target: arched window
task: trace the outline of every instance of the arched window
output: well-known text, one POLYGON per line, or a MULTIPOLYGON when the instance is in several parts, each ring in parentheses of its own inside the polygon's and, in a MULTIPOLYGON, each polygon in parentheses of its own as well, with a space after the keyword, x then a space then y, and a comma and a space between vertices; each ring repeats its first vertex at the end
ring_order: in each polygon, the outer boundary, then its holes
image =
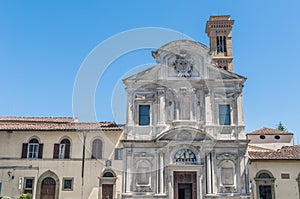
POLYGON ((90 158, 95 159, 102 159, 102 149, 103 145, 101 140, 99 139, 95 139, 92 144, 92 157, 90 158))
POLYGON ((106 171, 105 173, 104 171, 103 177, 115 177, 115 176, 112 172, 108 171, 106 171))
POLYGON ((64 139, 60 142, 59 151, 59 159, 66 159, 70 158, 70 141, 68 139, 64 139))
POLYGON ((174 159, 176 163, 196 163, 196 157, 194 153, 189 149, 182 149, 178 151, 177 151, 174 157, 174 159))
POLYGON ((136 181, 136 185, 141 186, 150 186, 151 180, 151 168, 149 162, 145 161, 141 161, 140 163, 139 161, 137 168, 136 181))
POLYGON ((69 139, 65 138, 58 144, 59 143, 55 144, 54 145, 54 149, 53 158, 56 159, 69 159, 70 157, 70 153, 71 143, 69 139))
POLYGON ((226 160, 221 163, 221 183, 223 186, 230 185, 234 185, 234 163, 232 161, 226 160))
POLYGON ((275 179, 272 174, 268 171, 261 171, 257 173, 255 180, 257 187, 256 185, 257 198, 274 199, 275 197, 274 185, 275 179))
POLYGON ((259 174, 258 178, 271 178, 271 176, 267 173, 263 173, 259 174))
POLYGON ((33 159, 38 158, 42 158, 43 150, 43 144, 39 143, 38 139, 36 138, 31 138, 28 143, 23 143, 22 152, 22 158, 31 158, 33 159))

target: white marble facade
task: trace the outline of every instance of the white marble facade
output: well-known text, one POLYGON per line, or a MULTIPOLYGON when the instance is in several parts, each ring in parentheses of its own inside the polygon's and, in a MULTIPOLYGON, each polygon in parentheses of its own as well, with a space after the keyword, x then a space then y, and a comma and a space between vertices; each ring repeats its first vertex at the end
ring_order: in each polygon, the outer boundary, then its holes
POLYGON ((212 53, 209 48, 198 42, 187 40, 172 41, 151 53, 156 60, 157 64, 151 68, 123 80, 127 93, 127 123, 125 129, 123 163, 123 198, 167 198, 171 199, 238 198, 249 198, 248 189, 248 179, 246 149, 248 144, 244 132, 244 126, 242 96, 242 90, 246 78, 212 64, 212 53))

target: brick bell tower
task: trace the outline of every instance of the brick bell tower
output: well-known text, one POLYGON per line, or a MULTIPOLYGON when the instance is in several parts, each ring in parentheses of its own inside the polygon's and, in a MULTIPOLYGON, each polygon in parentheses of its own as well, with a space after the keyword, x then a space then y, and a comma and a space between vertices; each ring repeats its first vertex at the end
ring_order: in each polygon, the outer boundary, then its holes
POLYGON ((233 65, 232 44, 232 29, 234 22, 234 20, 230 20, 230 15, 225 15, 227 16, 211 16, 209 20, 206 24, 206 31, 205 31, 209 38, 210 42, 210 49, 212 56, 212 63, 216 65, 217 67, 222 68, 231 72, 233 72, 233 65))

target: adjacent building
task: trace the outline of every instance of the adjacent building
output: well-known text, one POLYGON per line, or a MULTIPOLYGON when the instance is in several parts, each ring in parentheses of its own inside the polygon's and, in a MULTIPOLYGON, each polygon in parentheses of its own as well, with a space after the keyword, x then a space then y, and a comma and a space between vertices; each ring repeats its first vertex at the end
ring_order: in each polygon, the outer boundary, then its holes
POLYGON ((89 123, 82 123, 73 118, 42 118, 0 117, 0 191, 1 196, 8 196, 16 198, 22 193, 32 193, 34 199, 74 199, 121 198, 122 174, 122 146, 120 142, 122 136, 123 128, 111 122, 89 123))
POLYGON ((249 172, 251 183, 252 197, 255 199, 272 199, 279 198, 300 199, 300 146, 294 145, 293 138, 293 133, 287 132, 269 128, 263 128, 247 134, 247 138, 250 140, 249 147, 249 157, 250 161, 249 166, 249 172))

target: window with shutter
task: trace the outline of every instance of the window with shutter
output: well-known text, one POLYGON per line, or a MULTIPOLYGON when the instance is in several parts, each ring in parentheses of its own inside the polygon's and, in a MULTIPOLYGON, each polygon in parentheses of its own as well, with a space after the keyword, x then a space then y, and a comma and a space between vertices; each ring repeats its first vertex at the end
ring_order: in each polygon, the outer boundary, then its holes
POLYGON ((33 158, 31 159, 40 158, 40 152, 39 154, 40 150, 41 150, 41 156, 42 154, 42 150, 43 149, 39 149, 39 145, 40 145, 38 140, 36 138, 32 138, 29 142, 28 144, 27 153, 27 158, 33 158))
POLYGON ((102 159, 102 141, 99 139, 95 139, 92 144, 92 157, 90 158, 95 159, 102 159))
POLYGON ((27 158, 28 144, 29 143, 23 143, 22 148, 22 154, 21 158, 27 158))
POLYGON ((54 145, 53 158, 56 159, 60 158, 59 157, 59 148, 60 144, 57 143, 55 144, 54 145))
POLYGON ((59 159, 69 159, 70 157, 70 141, 68 139, 64 139, 60 142, 59 149, 59 159))
POLYGON ((122 148, 116 148, 115 151, 114 156, 115 154, 115 160, 122 160, 122 148))
POLYGON ((43 158, 43 144, 41 144, 43 143, 39 144, 38 151, 38 158, 41 159, 43 158))

